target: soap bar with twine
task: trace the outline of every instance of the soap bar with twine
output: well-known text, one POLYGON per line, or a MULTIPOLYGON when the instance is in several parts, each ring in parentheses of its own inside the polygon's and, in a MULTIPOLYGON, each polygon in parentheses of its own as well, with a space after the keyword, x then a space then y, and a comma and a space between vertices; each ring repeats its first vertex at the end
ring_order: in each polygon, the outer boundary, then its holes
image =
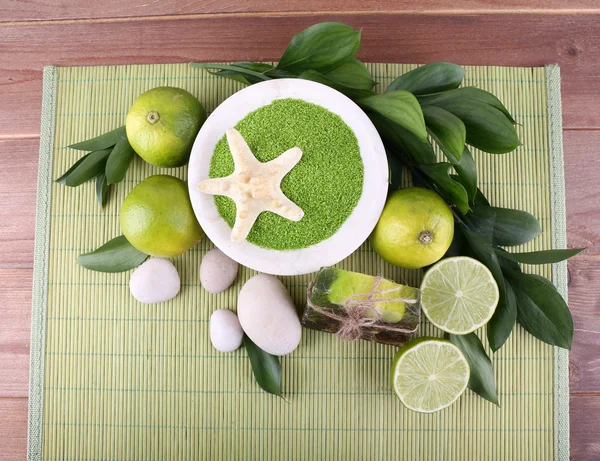
POLYGON ((301 322, 304 327, 336 334, 343 340, 354 341, 360 339, 399 346, 418 336, 420 321, 420 291, 416 288, 405 286, 382 278, 334 268, 323 268, 309 285, 307 303, 301 322))

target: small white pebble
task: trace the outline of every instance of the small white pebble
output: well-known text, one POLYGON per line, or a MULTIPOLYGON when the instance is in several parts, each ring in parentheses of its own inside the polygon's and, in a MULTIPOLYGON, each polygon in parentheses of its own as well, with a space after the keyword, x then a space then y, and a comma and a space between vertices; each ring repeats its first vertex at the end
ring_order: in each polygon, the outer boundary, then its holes
POLYGON ((218 293, 224 291, 232 285, 237 276, 238 268, 238 263, 230 258, 217 248, 208 251, 201 262, 200 269, 200 281, 205 290, 211 293, 218 293))
POLYGON ((212 313, 210 320, 210 337, 213 347, 220 352, 231 352, 236 350, 241 346, 244 334, 237 316, 234 312, 226 309, 219 309, 212 313))
POLYGON ((176 268, 168 259, 158 258, 151 258, 138 267, 132 274, 130 280, 130 292, 135 299, 143 303, 152 304, 167 301, 173 298, 179 293, 180 287, 180 278, 176 268))

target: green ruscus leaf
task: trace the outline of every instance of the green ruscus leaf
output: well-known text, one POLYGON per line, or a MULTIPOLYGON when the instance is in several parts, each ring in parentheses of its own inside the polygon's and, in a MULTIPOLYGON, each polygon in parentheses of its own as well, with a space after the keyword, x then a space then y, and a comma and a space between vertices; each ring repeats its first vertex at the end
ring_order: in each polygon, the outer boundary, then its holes
POLYGON ((135 152, 129 143, 126 137, 122 137, 113 148, 107 160, 105 172, 108 185, 120 182, 124 178, 127 171, 135 154, 135 152))
POLYGON ((245 334, 243 342, 249 357, 255 378, 260 387, 267 392, 281 397, 281 365, 278 357, 270 354, 261 349, 245 334))
POLYGON ((509 282, 505 278, 504 283, 504 296, 501 298, 494 314, 487 325, 487 335, 490 348, 495 352, 502 347, 510 335, 516 323, 517 317, 517 303, 515 294, 509 282))
POLYGON ((270 77, 265 75, 265 73, 275 68, 271 65, 263 63, 245 62, 238 62, 231 64, 205 63, 189 63, 189 67, 209 69, 218 69, 218 72, 214 72, 214 75, 227 78, 241 82, 245 84, 254 84, 263 81, 270 80, 270 77))
POLYGON ((469 204, 468 195, 462 184, 452 179, 449 174, 449 170, 453 166, 449 163, 444 162, 428 165, 421 165, 417 168, 434 181, 438 188, 440 193, 448 203, 453 204, 463 213, 467 213, 469 210, 469 204))
POLYGON ((101 207, 103 208, 106 203, 108 192, 109 187, 106 178, 106 174, 101 174, 96 177, 96 192, 97 200, 101 207))
POLYGON ((514 126, 502 111, 491 105, 472 99, 452 98, 454 99, 436 99, 427 103, 444 109, 452 113, 462 120, 466 128, 466 143, 486 152, 500 154, 511 152, 521 144, 514 126))
POLYGON ((425 142, 427 140, 425 123, 420 105, 414 96, 410 93, 406 91, 398 90, 357 100, 357 104, 362 107, 380 114, 414 134, 418 139, 425 142))
POLYGON ((509 120, 513 125, 515 121, 510 113, 498 98, 491 93, 475 87, 464 87, 453 90, 440 93, 423 95, 418 97, 419 101, 424 104, 429 103, 437 104, 436 102, 442 103, 455 99, 469 99, 478 101, 494 107, 502 112, 509 120))
POLYGON ((470 377, 468 387, 483 398, 499 406, 498 398, 492 364, 478 336, 474 333, 470 333, 466 335, 456 335, 448 334, 447 338, 461 350, 465 356, 470 366, 470 377))
POLYGON ((475 199, 478 191, 477 184, 477 168, 472 155, 467 147, 465 146, 459 163, 453 166, 458 175, 459 180, 467 192, 471 203, 475 203, 475 199))
POLYGON ((337 22, 323 22, 309 27, 293 37, 278 64, 277 69, 299 74, 310 69, 325 73, 330 72, 354 58, 360 46, 360 31, 356 31, 348 25, 337 22))
POLYGON ((147 259, 148 255, 141 252, 131 245, 125 236, 119 236, 107 242, 96 250, 90 253, 80 255, 77 260, 78 264, 87 269, 100 272, 106 272, 113 273, 126 271, 138 266, 147 259))
POLYGON ((417 95, 440 92, 454 89, 459 87, 463 80, 465 72, 463 68, 455 64, 444 62, 437 62, 424 65, 402 75, 394 80, 389 86, 387 91, 401 90, 405 90, 417 95))
POLYGON ((535 238, 542 232, 538 220, 532 215, 524 211, 504 208, 492 207, 484 205, 474 205, 471 212, 465 218, 473 229, 487 237, 491 243, 503 246, 513 246, 523 244, 535 238))
POLYGON ((350 87, 335 81, 315 70, 308 70, 301 73, 298 78, 312 81, 326 85, 342 93, 350 98, 362 98, 374 95, 375 93, 371 90, 350 87))
POLYGON ((519 274, 511 273, 509 281, 515 292, 518 310, 517 321, 530 333, 541 341, 567 349, 571 348, 573 337, 574 329, 572 316, 566 303, 553 285, 547 280, 542 277, 529 274, 519 274))
POLYGON ((73 149, 87 151, 100 151, 112 147, 118 142, 121 137, 126 136, 125 131, 125 125, 116 129, 103 134, 97 137, 78 143, 68 146, 73 149))
POLYGON ((354 58, 349 61, 334 69, 326 74, 326 77, 338 83, 350 88, 366 90, 372 90, 376 83, 373 79, 368 69, 360 60, 354 58))
POLYGON ((580 248, 576 249, 559 249, 539 251, 519 253, 512 253, 504 251, 498 251, 498 254, 502 257, 517 262, 527 264, 549 264, 561 262, 578 254, 584 250, 584 248, 580 248))
POLYGON ((444 154, 453 165, 459 164, 465 147, 466 131, 465 126, 459 118, 444 109, 434 106, 423 106, 422 108, 424 117, 428 132, 432 138, 438 145, 444 154))
POLYGON ((72 187, 76 187, 104 172, 107 158, 111 151, 111 148, 92 152, 79 159, 69 170, 56 180, 57 183, 63 184, 72 187))

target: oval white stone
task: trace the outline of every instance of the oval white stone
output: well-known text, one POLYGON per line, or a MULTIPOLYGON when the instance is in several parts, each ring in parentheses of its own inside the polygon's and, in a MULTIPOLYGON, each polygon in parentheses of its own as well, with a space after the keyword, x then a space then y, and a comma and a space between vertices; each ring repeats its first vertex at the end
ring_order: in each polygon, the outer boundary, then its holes
POLYGON ((210 337, 213 347, 220 352, 230 352, 234 351, 240 347, 242 343, 244 333, 237 316, 234 312, 226 309, 219 309, 212 313, 210 320, 210 337))
POLYGON ((223 291, 230 287, 236 278, 238 270, 238 263, 224 254, 221 250, 215 248, 207 252, 201 262, 200 269, 200 280, 201 284, 205 290, 211 293, 218 293, 223 291))
POLYGON ((258 274, 247 281, 240 291, 238 299, 238 317, 243 330, 256 345, 268 353, 275 355, 286 355, 295 350, 299 344, 301 337, 301 327, 295 307, 288 291, 279 279, 273 276, 264 274, 258 274))
POLYGON ((135 299, 143 303, 151 304, 163 302, 174 298, 178 293, 180 289, 180 278, 176 268, 168 259, 158 258, 151 258, 138 267, 131 276, 130 281, 130 292, 135 299))

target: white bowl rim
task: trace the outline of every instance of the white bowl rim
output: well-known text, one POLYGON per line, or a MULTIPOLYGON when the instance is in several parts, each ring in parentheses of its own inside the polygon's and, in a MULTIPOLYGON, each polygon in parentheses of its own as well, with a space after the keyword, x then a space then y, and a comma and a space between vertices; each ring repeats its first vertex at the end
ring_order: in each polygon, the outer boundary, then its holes
POLYGON ((188 171, 188 184, 191 202, 196 216, 207 237, 224 253, 242 265, 261 272, 276 275, 297 275, 315 272, 322 267, 334 265, 349 256, 368 238, 380 217, 387 196, 389 172, 385 150, 378 132, 366 114, 350 99, 341 93, 325 85, 303 79, 275 79, 249 86, 235 93, 218 106, 207 119, 198 133, 192 149, 188 171), (286 98, 301 99, 320 106, 339 116, 353 130, 358 141, 364 170, 362 195, 352 213, 333 236, 307 248, 283 251, 263 248, 246 241, 237 243, 231 241, 231 229, 218 212, 213 196, 200 192, 196 185, 209 177, 210 162, 216 145, 228 129, 233 127, 251 112, 276 100, 286 98))

